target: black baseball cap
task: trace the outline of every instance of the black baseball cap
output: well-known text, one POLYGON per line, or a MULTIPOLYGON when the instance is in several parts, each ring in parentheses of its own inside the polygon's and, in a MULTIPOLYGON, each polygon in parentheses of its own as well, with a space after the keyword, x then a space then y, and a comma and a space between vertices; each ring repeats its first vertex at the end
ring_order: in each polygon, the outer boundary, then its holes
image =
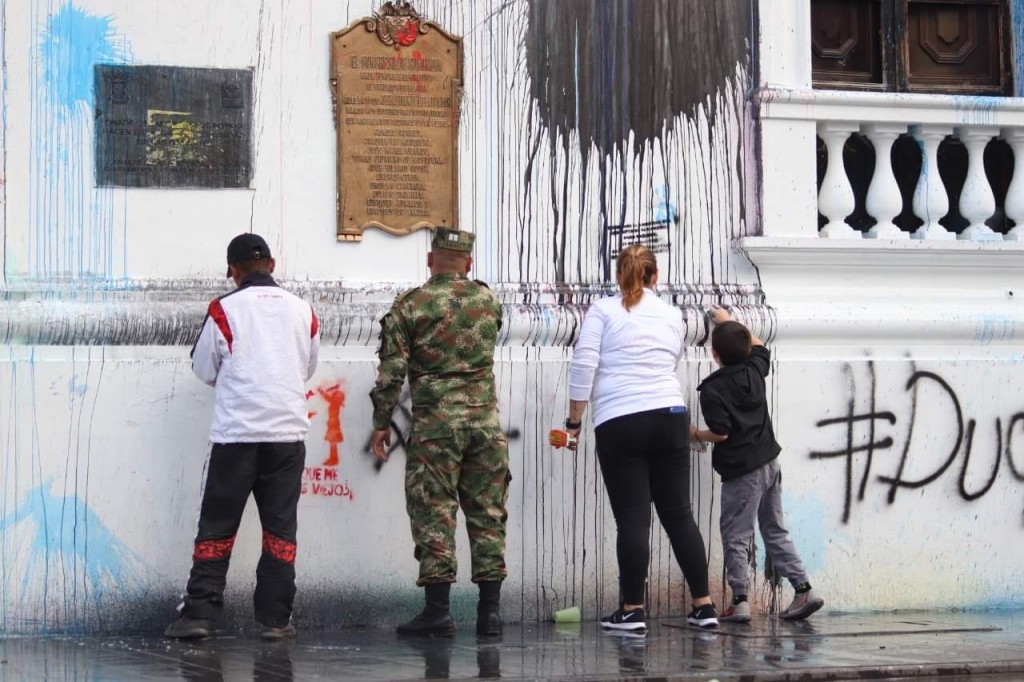
POLYGON ((262 237, 253 233, 243 233, 232 239, 227 248, 227 261, 229 265, 242 262, 272 258, 270 248, 262 237))

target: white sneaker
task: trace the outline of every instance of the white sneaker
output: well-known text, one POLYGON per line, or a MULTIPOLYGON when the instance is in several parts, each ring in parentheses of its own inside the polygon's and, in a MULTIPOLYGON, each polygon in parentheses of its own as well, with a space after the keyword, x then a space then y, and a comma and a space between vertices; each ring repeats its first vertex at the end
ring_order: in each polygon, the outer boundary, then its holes
POLYGON ((749 623, 752 618, 752 614, 750 605, 748 601, 743 601, 736 604, 732 604, 723 612, 719 618, 721 622, 749 623))
POLYGON ((806 592, 796 594, 792 602, 785 610, 780 613, 780 618, 786 620, 801 620, 808 617, 823 607, 825 601, 816 595, 813 589, 806 592))

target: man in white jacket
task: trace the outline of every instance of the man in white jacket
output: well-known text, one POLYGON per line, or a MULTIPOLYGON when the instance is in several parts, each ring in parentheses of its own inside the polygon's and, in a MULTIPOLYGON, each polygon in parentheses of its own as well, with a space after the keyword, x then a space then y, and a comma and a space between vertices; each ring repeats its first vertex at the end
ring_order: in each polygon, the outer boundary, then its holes
POLYGON ((192 350, 193 372, 216 391, 210 437, 212 443, 190 576, 180 615, 163 633, 169 638, 194 639, 208 636, 223 607, 223 589, 236 533, 250 493, 255 497, 263 530, 262 554, 258 564, 254 603, 256 620, 263 626, 262 638, 272 640, 294 636, 291 614, 295 594, 296 516, 309 426, 304 386, 316 369, 319 345, 319 322, 310 305, 279 287, 272 276, 275 264, 265 240, 249 232, 233 239, 227 249, 228 275, 239 288, 211 302, 201 332, 192 350))

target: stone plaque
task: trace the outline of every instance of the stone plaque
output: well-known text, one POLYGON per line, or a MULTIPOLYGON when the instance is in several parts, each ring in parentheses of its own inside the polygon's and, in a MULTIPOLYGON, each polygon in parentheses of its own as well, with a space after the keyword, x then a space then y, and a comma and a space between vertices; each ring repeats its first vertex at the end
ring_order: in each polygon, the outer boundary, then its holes
POLYGON ((457 136, 462 76, 462 42, 435 24, 421 19, 409 3, 386 2, 372 18, 364 18, 331 35, 331 83, 337 138, 337 233, 339 241, 360 241, 366 228, 375 227, 400 235, 439 225, 458 227, 457 136))
POLYGON ((252 174, 250 140, 252 104, 252 70, 150 66, 100 65, 94 66, 95 90, 95 165, 97 186, 193 188, 248 188, 252 174))

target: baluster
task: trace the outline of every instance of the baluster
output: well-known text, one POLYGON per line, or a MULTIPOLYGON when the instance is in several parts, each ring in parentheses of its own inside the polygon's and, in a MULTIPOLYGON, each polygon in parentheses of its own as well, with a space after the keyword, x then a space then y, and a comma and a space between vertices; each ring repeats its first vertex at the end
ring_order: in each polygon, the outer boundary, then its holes
POLYGON ((942 141, 953 132, 952 127, 937 125, 918 125, 911 128, 912 133, 922 149, 922 166, 913 197, 913 213, 925 223, 912 234, 913 239, 936 240, 956 240, 956 235, 943 227, 938 221, 948 213, 949 207, 948 192, 939 172, 937 152, 942 141))
POLYGON ((851 134, 859 129, 859 125, 855 123, 835 122, 823 122, 818 124, 818 133, 826 144, 828 156, 826 171, 819 194, 819 211, 830 221, 820 230, 820 236, 827 238, 860 238, 861 234, 845 222, 845 218, 853 212, 855 203, 853 191, 843 163, 843 146, 851 134))
POLYGON ((1014 173, 1008 188, 1004 207, 1007 216, 1015 222, 1016 226, 1005 235, 1004 239, 1008 241, 1024 241, 1024 129, 1018 128, 1014 129, 1003 129, 1002 137, 1010 146, 1014 154, 1014 173))
POLYGON ((984 170, 984 150, 990 140, 999 133, 999 129, 994 127, 962 126, 955 131, 968 150, 968 175, 961 194, 959 206, 961 213, 971 224, 961 232, 958 238, 962 240, 985 241, 999 241, 1003 237, 983 223, 994 214, 996 208, 995 199, 984 170))
POLYGON ((869 215, 876 219, 876 223, 868 232, 866 236, 871 238, 892 239, 909 239, 909 233, 903 231, 891 221, 902 212, 902 197, 894 175, 891 160, 891 151, 893 143, 900 134, 907 132, 907 125, 874 123, 864 126, 864 132, 872 143, 875 153, 875 167, 866 198, 866 208, 869 215))

